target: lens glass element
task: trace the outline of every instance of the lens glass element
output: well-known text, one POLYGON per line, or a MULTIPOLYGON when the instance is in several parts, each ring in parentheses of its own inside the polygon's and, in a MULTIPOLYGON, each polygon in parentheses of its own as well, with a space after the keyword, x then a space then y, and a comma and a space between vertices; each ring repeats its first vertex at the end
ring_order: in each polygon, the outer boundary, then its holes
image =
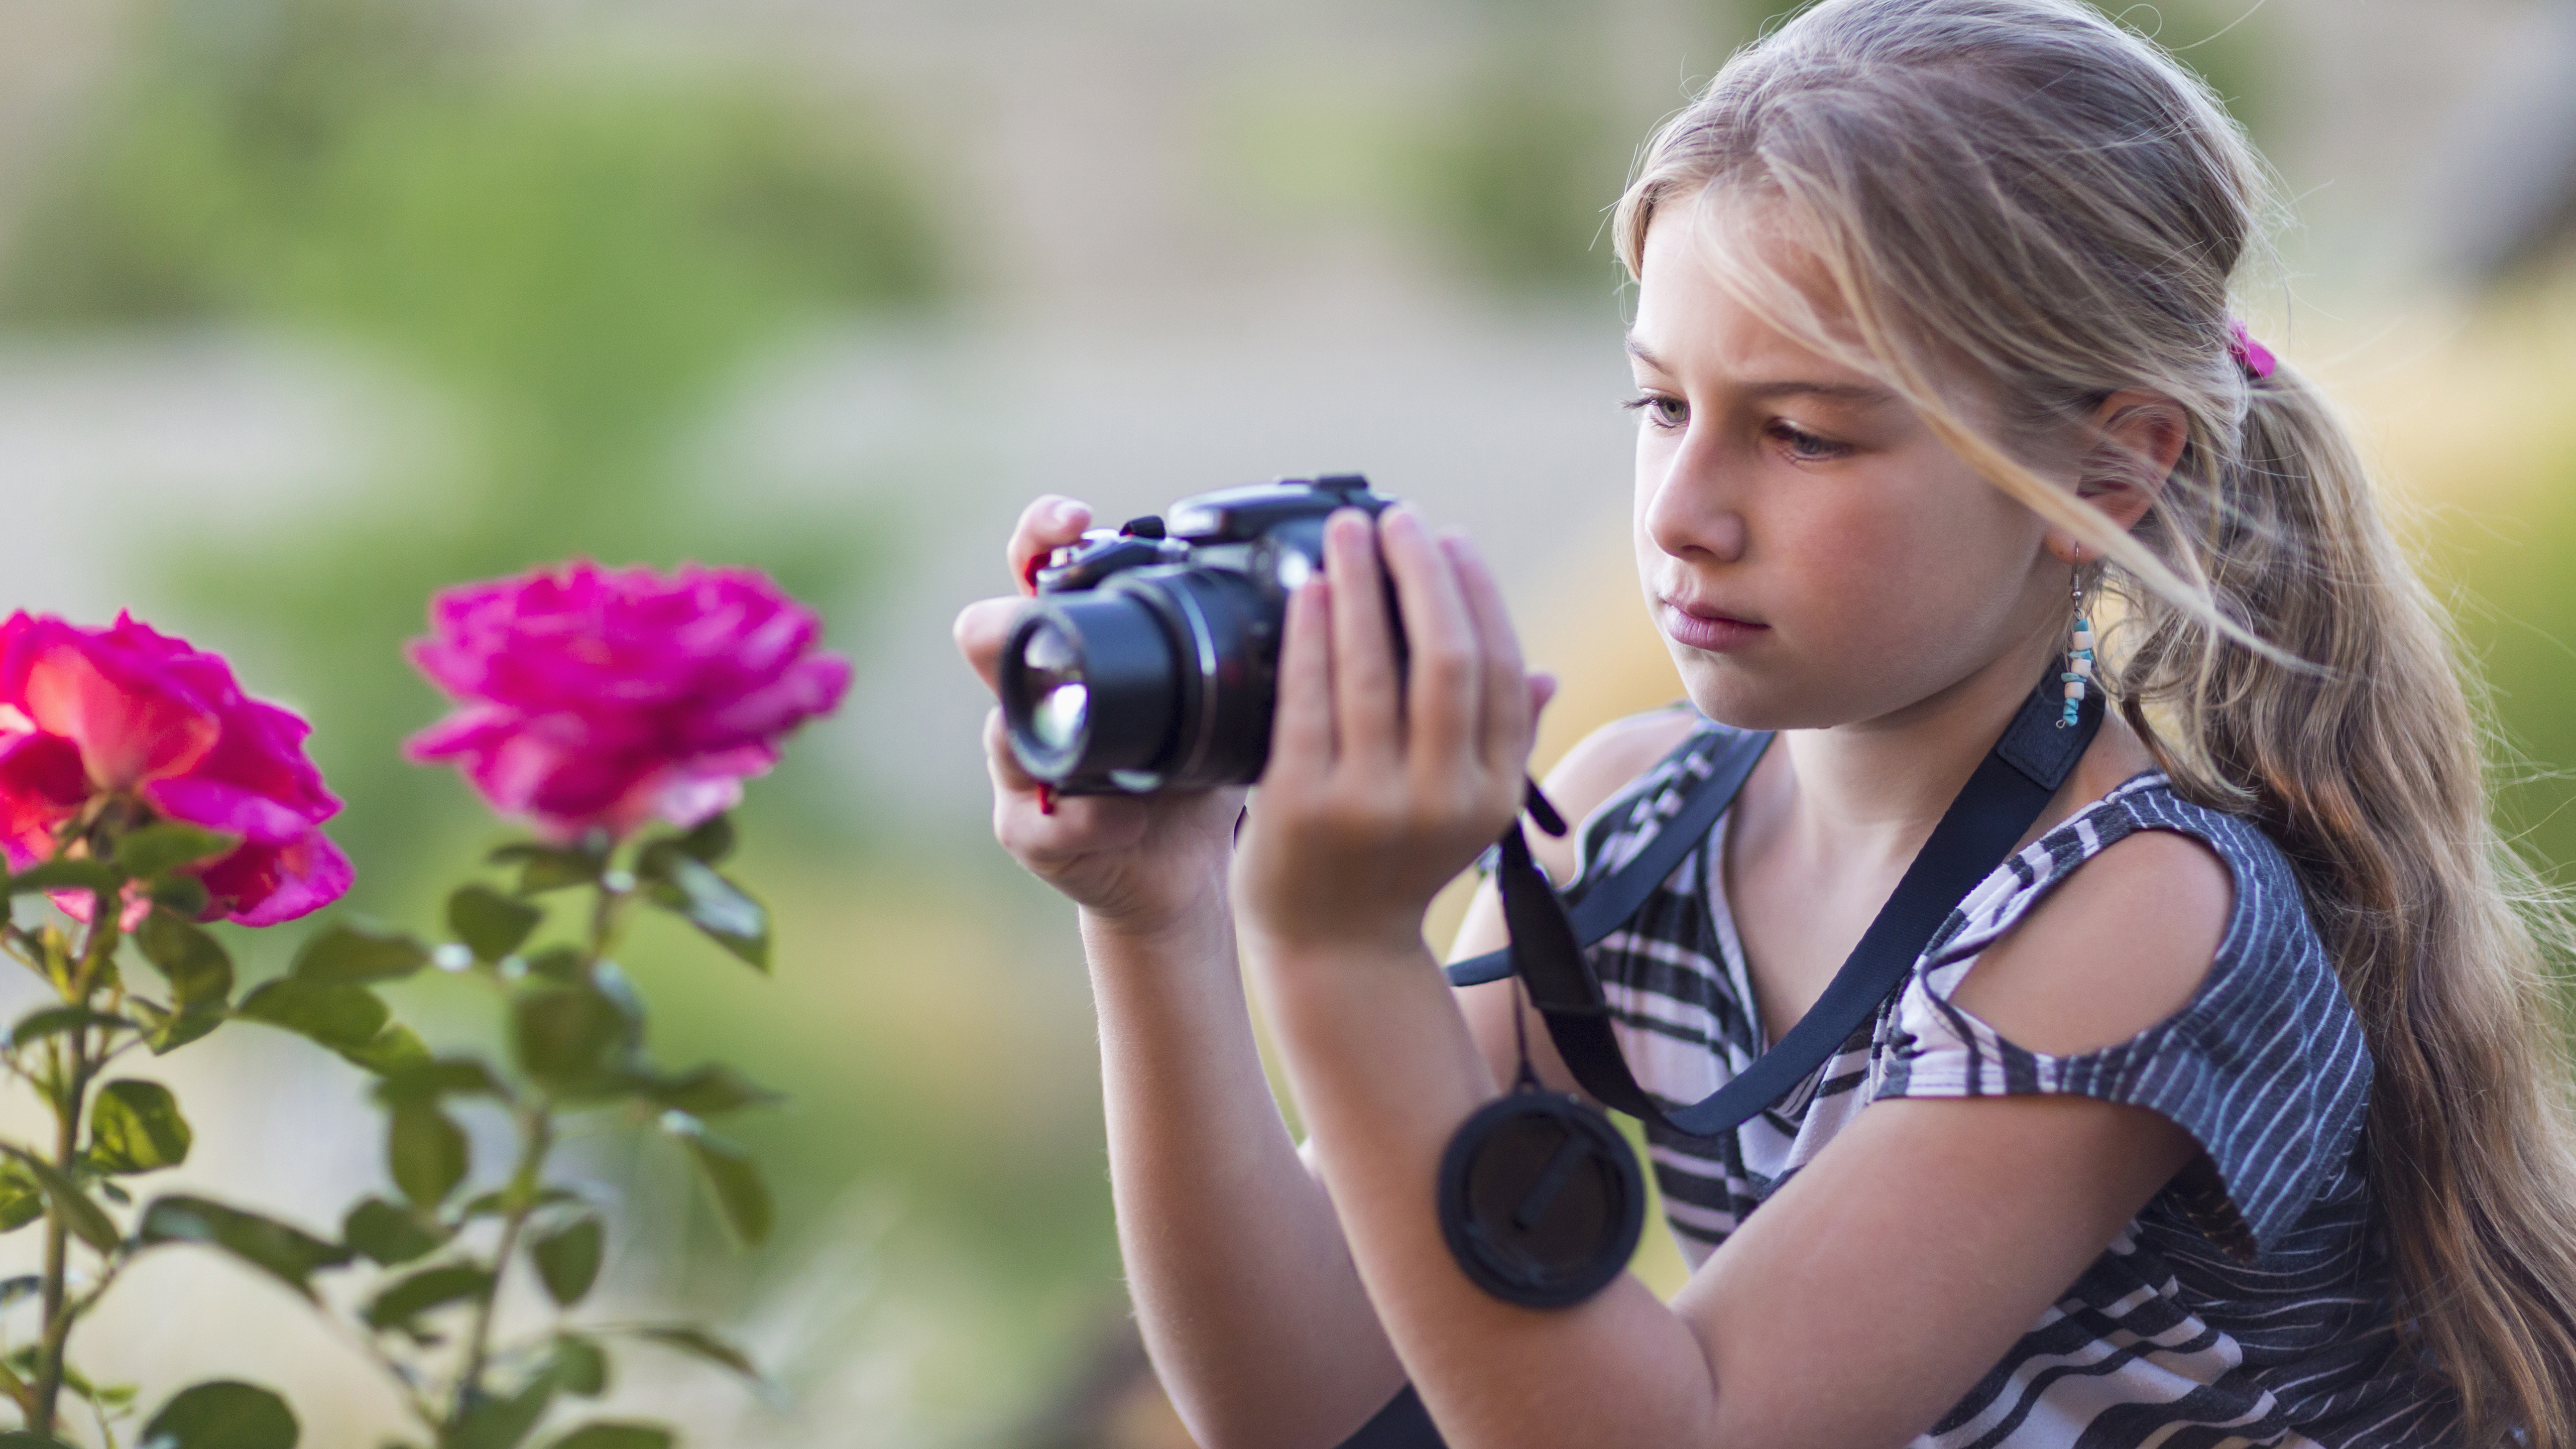
POLYGON ((1081 740, 1087 723, 1089 691, 1083 677, 1081 657, 1057 626, 1045 622, 1031 632, 1022 650, 1026 695, 1030 702, 1029 729, 1039 742, 1052 751, 1073 748, 1081 740))

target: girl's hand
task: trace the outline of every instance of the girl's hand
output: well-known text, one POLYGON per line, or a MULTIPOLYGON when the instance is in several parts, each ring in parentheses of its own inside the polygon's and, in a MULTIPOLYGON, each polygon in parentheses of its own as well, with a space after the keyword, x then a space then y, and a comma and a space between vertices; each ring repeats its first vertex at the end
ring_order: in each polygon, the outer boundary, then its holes
POLYGON ((1535 719, 1554 681, 1527 676, 1501 597, 1478 555, 1461 535, 1434 539, 1411 509, 1398 505, 1375 525, 1357 509, 1339 512, 1327 523, 1325 571, 1292 596, 1283 643, 1271 757, 1245 828, 1234 884, 1241 919, 1265 946, 1292 949, 1421 949, 1421 920, 1433 896, 1503 831, 1522 807, 1535 719), (1403 616, 1409 658, 1399 674, 1380 576, 1381 552, 1403 616))
MULTIPOLYGON (((995 793, 994 828, 997 839, 1022 865, 1079 904, 1102 926, 1141 936, 1169 930, 1200 913, 1226 909, 1221 886, 1245 792, 1235 789, 1146 796, 1057 796, 1042 806, 1038 782, 1022 771, 1010 750, 1003 712, 997 706, 987 716, 984 742, 995 793)), ((1007 547, 1010 570, 1026 595, 1034 562, 1079 538, 1091 519, 1088 507, 1069 499, 1047 495, 1028 505, 1007 547)), ((990 689, 996 685, 1000 655, 1021 600, 1002 596, 972 603, 956 618, 954 640, 990 689)))

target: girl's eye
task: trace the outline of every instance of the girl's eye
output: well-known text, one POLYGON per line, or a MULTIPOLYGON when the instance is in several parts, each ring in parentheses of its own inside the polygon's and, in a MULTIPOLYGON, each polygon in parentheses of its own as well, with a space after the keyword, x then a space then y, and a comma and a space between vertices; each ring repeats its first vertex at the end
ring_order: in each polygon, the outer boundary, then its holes
POLYGON ((1621 406, 1641 414, 1648 426, 1664 430, 1676 429, 1686 425, 1689 416, 1687 402, 1672 396, 1648 394, 1625 401, 1621 406))
POLYGON ((1783 419, 1775 419, 1766 430, 1788 453, 1794 461, 1826 461, 1844 457, 1852 451, 1850 445, 1830 440, 1806 431, 1783 419))

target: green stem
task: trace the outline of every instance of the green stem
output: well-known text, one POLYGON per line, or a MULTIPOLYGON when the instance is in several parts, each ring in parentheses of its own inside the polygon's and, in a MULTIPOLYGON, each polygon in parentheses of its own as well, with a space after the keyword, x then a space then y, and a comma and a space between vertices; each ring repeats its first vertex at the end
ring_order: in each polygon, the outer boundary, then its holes
POLYGON ((487 1367, 498 1292, 522 1232, 537 1203, 544 1162, 554 1140, 551 1106, 543 1102, 518 1114, 523 1149, 504 1197, 508 1204, 490 1278, 477 1300, 464 1362, 445 1427, 451 1431, 459 1427, 467 1410, 482 1397, 482 1377, 487 1367))
MULTIPOLYGON (((63 1207, 48 1194, 44 1272, 40 1289, 43 1329, 36 1367, 35 1404, 30 1426, 46 1434, 55 1429, 71 1328, 95 1294, 77 1304, 67 1302, 69 1244, 68 1219, 63 1207)), ((52 1104, 58 1124, 53 1165, 67 1180, 74 1180, 87 1092, 100 1061, 90 1053, 90 1029, 80 1028, 62 1034, 70 1060, 52 1104)), ((121 936, 118 899, 104 894, 92 897, 93 915, 77 972, 67 972, 63 995, 68 1004, 85 1005, 121 936)))

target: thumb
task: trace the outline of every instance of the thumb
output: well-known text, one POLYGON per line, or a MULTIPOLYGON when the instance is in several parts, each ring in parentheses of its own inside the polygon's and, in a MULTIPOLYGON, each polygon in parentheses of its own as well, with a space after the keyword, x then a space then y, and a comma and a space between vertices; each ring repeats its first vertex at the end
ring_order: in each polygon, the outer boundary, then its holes
POLYGON ((1534 723, 1558 692, 1559 682, 1557 675, 1547 671, 1533 671, 1526 676, 1530 701, 1530 714, 1534 723))

